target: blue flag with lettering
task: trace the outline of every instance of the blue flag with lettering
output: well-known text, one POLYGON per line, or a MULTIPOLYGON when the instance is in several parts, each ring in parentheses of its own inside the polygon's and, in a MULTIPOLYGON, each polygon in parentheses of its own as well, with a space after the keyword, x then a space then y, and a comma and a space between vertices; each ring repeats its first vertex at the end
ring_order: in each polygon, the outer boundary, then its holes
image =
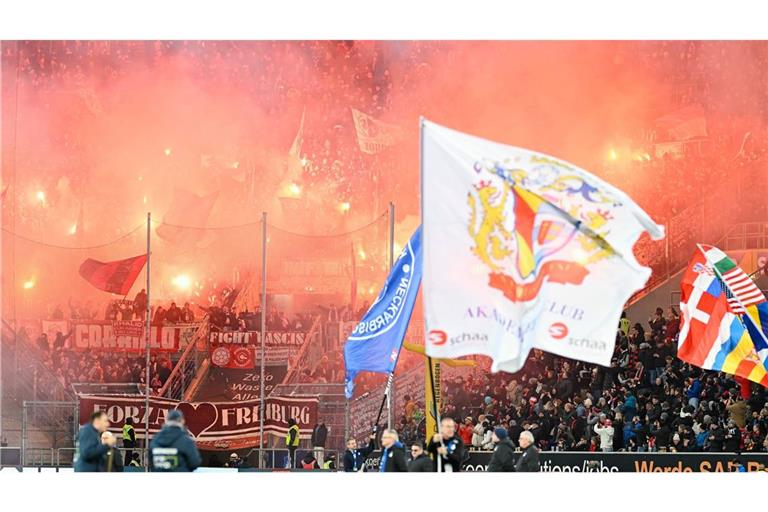
POLYGON ((385 284, 376 300, 348 338, 344 347, 344 357, 346 370, 345 385, 346 398, 351 398, 354 390, 354 379, 360 371, 387 373, 394 371, 407 328, 409 323, 420 284, 422 273, 422 253, 421 226, 414 233, 393 266, 385 284))

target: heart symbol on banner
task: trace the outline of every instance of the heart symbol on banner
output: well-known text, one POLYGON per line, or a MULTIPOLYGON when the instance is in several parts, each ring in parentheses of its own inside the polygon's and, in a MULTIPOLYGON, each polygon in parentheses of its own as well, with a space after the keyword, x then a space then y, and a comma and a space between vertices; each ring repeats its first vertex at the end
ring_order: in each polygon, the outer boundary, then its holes
POLYGON ((184 416, 186 425, 191 434, 196 438, 216 424, 218 417, 218 410, 213 404, 205 402, 201 403, 192 403, 182 402, 176 408, 181 411, 184 416))

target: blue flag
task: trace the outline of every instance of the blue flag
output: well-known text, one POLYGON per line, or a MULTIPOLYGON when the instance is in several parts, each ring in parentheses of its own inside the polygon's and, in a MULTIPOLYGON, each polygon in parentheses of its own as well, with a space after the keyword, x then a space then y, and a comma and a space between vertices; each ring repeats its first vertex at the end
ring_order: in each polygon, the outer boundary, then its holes
POLYGON ((420 284, 422 273, 421 227, 418 227, 394 264, 384 286, 376 300, 348 338, 344 347, 344 355, 346 371, 345 384, 345 393, 347 398, 351 398, 354 390, 354 379, 360 371, 387 373, 394 371, 402 344, 410 319, 420 284))

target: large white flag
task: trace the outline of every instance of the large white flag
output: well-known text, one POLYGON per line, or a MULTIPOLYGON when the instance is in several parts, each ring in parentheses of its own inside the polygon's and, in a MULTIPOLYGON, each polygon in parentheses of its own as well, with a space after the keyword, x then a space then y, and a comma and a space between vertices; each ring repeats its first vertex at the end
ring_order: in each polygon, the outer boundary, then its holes
POLYGON ((663 230, 624 193, 574 165, 546 155, 481 139, 423 120, 422 141, 424 267, 423 286, 428 355, 441 359, 479 353, 493 358, 493 371, 519 371, 532 347, 568 357, 609 366, 620 315, 626 300, 646 283, 651 270, 638 264, 631 249, 644 230, 655 239, 663 238, 663 230))

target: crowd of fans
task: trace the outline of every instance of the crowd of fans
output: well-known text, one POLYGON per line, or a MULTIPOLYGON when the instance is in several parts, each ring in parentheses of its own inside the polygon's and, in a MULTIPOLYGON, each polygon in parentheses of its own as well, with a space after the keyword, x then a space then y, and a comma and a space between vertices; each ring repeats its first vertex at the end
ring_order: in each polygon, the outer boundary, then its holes
MULTIPOLYGON (((23 370, 36 378, 38 400, 47 397, 60 399, 63 390, 71 391, 71 385, 78 383, 111 384, 138 384, 143 387, 146 382, 146 359, 143 353, 120 352, 78 351, 72 349, 70 342, 72 331, 68 333, 57 332, 51 340, 47 333, 41 333, 35 340, 30 340, 26 328, 22 327, 17 332, 15 346, 23 350, 32 350, 33 359, 41 366, 36 372, 32 368, 23 370)), ((174 362, 167 355, 152 355, 150 359, 150 385, 153 391, 158 392, 166 382, 173 369, 174 362)))
MULTIPOLYGON (((522 370, 515 374, 474 371, 444 382, 443 415, 455 418, 460 423, 459 434, 469 448, 477 450, 493 449, 491 436, 495 427, 502 426, 510 432, 510 439, 515 443, 521 430, 531 430, 540 449, 558 451, 768 452, 768 411, 765 388, 754 384, 748 393, 730 375, 702 370, 687 364, 676 357, 679 316, 673 308, 665 312, 659 308, 647 324, 622 322, 611 367, 596 366, 537 351, 533 352, 522 370)), ((409 397, 398 429, 407 441, 423 436, 423 404, 409 397)))

